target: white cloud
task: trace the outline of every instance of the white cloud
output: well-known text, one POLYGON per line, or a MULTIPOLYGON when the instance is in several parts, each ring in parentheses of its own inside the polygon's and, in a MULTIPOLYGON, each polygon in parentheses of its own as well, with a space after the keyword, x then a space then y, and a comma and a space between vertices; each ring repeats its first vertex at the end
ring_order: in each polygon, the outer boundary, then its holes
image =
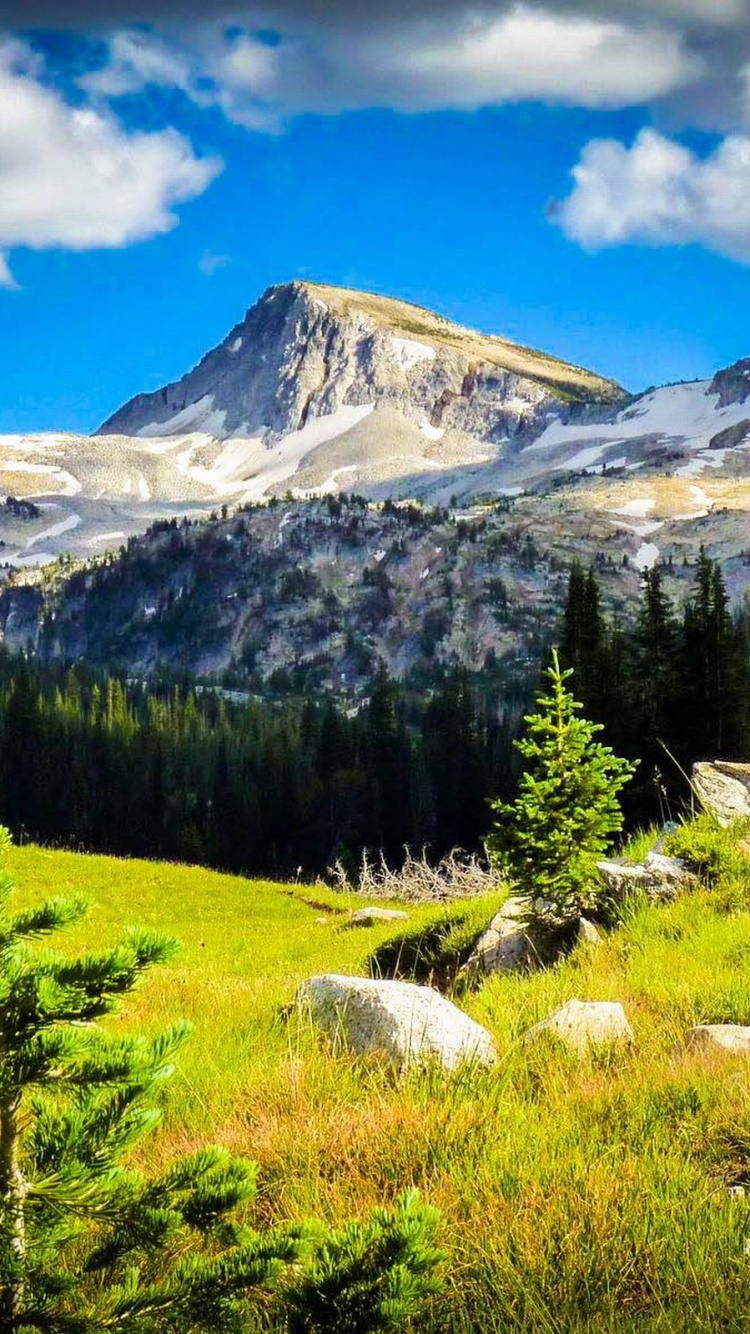
POLYGON ((461 9, 439 21, 407 18, 365 30, 345 25, 293 30, 272 46, 249 31, 227 37, 221 28, 197 30, 193 46, 171 53, 158 38, 126 32, 111 39, 107 64, 82 80, 86 87, 113 96, 152 84, 179 87, 196 101, 218 104, 230 119, 256 129, 272 129, 289 116, 310 112, 331 113, 377 105, 415 111, 451 108, 468 109, 530 99, 597 107, 618 107, 647 102, 678 89, 702 73, 702 60, 687 50, 680 31, 652 23, 634 25, 590 15, 560 15, 516 3, 500 13, 469 13, 461 9))
MULTIPOLYGON (((700 71, 700 62, 686 53, 678 33, 654 27, 631 29, 620 23, 588 17, 559 16, 520 6, 495 20, 466 19, 456 32, 442 33, 437 39, 405 43, 392 57, 392 73, 401 83, 400 97, 405 106, 432 108, 445 103, 470 108, 506 101, 540 99, 592 107, 630 105, 664 95, 693 78, 700 71)), ((385 51, 372 53, 385 58, 385 51)))
POLYGON ((185 53, 169 45, 161 38, 136 31, 127 30, 114 33, 108 42, 106 63, 80 78, 79 85, 89 93, 105 97, 117 97, 142 90, 145 86, 152 85, 181 88, 195 95, 190 61, 185 53))
POLYGON ((573 171, 574 189, 555 214, 567 236, 592 250, 629 242, 656 245, 677 245, 696 243, 741 262, 750 263, 750 138, 740 135, 727 136, 710 155, 702 159, 685 147, 651 129, 643 129, 630 148, 615 140, 591 140, 573 171))
POLYGON ((232 257, 228 255, 216 253, 210 250, 205 250, 200 257, 198 263, 198 269, 205 277, 213 277, 216 272, 232 263, 232 257))
POLYGON ((156 132, 129 132, 109 113, 88 105, 74 107, 40 81, 38 68, 25 58, 18 44, 0 45, 0 246, 10 249, 19 245, 35 248, 63 247, 75 250, 120 247, 169 230, 176 224, 175 206, 203 192, 222 166, 215 158, 198 159, 188 141, 173 129, 156 132))

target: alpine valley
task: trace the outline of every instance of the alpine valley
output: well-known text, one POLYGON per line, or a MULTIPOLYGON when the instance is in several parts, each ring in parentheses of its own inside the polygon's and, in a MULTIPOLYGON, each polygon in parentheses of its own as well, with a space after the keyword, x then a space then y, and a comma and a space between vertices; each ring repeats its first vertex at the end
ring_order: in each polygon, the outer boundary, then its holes
POLYGON ((571 562, 595 565, 611 610, 624 611, 637 600, 642 571, 659 562, 669 594, 684 598, 700 548, 721 562, 732 600, 741 601, 750 582, 750 359, 717 373, 712 380, 652 388, 634 398, 609 379, 505 339, 473 332, 406 302, 298 280, 269 289, 222 342, 180 381, 126 403, 91 437, 61 433, 0 436, 1 636, 11 649, 34 645, 41 658, 83 659, 142 676, 164 668, 184 669, 236 689, 282 680, 296 688, 357 691, 379 661, 400 678, 453 661, 470 666, 497 664, 521 676, 548 640, 563 601, 571 562))

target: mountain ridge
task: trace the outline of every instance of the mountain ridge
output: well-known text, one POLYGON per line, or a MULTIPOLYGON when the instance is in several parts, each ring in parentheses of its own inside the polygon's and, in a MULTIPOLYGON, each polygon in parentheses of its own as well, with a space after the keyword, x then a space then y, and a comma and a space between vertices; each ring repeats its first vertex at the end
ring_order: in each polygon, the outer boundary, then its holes
POLYGON ((345 288, 297 281, 271 287, 247 310, 243 319, 184 376, 153 392, 135 396, 104 423, 96 434, 173 435, 189 427, 203 426, 217 438, 260 437, 267 441, 303 428, 310 416, 324 415, 344 406, 395 402, 407 416, 423 416, 434 429, 448 415, 460 427, 466 425, 460 404, 490 389, 495 411, 484 405, 483 435, 494 438, 517 427, 540 404, 626 402, 626 393, 611 380, 496 335, 486 335, 463 327, 415 304, 345 288))

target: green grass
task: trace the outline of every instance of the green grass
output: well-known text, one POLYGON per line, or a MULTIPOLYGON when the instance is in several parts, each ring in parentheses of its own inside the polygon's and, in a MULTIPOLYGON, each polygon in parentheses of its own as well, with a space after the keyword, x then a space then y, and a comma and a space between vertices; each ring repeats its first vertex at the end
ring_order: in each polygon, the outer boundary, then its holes
MULTIPOLYGON (((449 1293, 424 1315, 427 1334, 558 1334, 705 1334, 750 1329, 750 1197, 729 1195, 728 1186, 750 1180, 750 1066, 743 1060, 689 1049, 684 1038, 695 1022, 750 1022, 750 862, 729 835, 697 822, 674 840, 682 853, 709 871, 711 885, 666 906, 641 906, 597 948, 577 951, 555 967, 526 978, 497 978, 459 1003, 495 1033, 500 1059, 495 1071, 465 1070, 448 1079, 432 1071, 399 1080, 376 1062, 332 1053, 300 1016, 283 1017, 299 980, 317 971, 365 972, 370 952, 396 934, 388 925, 360 931, 342 929, 342 898, 324 890, 256 883, 195 869, 21 848, 11 852, 11 868, 24 898, 75 889, 97 905, 69 940, 73 948, 110 942, 130 923, 157 926, 185 942, 178 962, 151 977, 120 1022, 160 1026, 184 1015, 196 1026, 166 1099, 164 1128, 148 1151, 159 1159, 211 1138, 256 1157, 261 1169, 261 1211, 264 1218, 356 1216, 414 1184, 443 1212, 442 1242, 449 1254, 449 1293), (523 1049, 520 1038, 528 1026, 568 998, 622 1001, 635 1032, 634 1048, 577 1061, 554 1047, 523 1049)), ((410 909, 409 940, 419 927, 432 928, 445 909, 410 909)), ((458 904, 448 939, 464 943, 458 904)))

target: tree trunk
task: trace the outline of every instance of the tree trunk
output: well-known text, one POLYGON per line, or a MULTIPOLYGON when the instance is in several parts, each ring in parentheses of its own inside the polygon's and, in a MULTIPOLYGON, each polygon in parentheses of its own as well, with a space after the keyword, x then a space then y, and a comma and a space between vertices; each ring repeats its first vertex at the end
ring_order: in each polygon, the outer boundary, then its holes
POLYGON ((6 1285, 0 1293, 0 1329, 10 1332, 16 1329, 22 1312, 24 1297, 26 1250, 26 1232, 25 1209, 26 1184, 19 1163, 20 1134, 18 1120, 20 1096, 16 1096, 12 1101, 0 1105, 0 1196, 3 1201, 13 1268, 6 1285))

